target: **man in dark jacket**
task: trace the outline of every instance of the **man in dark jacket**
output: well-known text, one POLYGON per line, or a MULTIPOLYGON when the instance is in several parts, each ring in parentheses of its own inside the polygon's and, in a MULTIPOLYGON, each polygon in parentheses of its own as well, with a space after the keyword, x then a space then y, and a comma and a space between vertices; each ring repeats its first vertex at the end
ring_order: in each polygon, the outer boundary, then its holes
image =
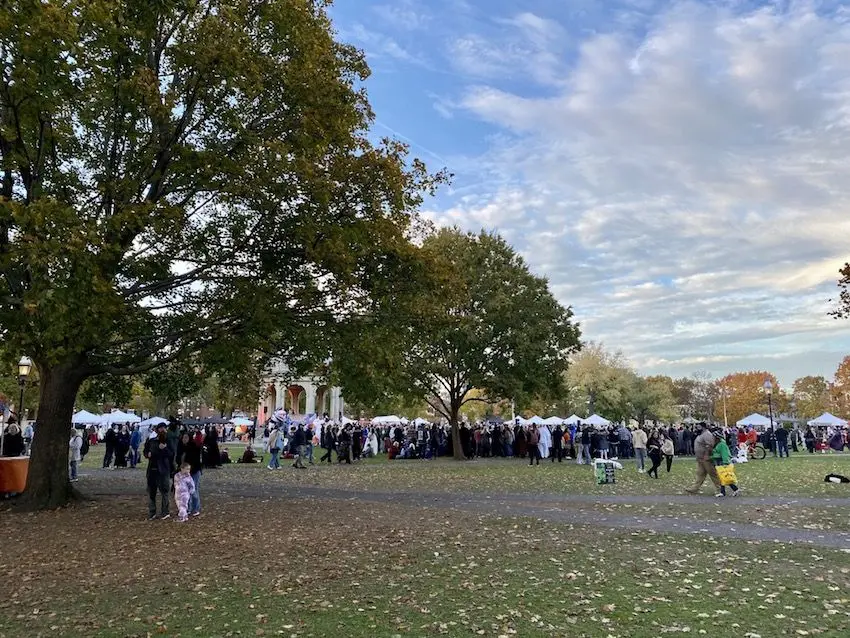
POLYGON ((785 428, 781 426, 775 429, 774 434, 776 445, 775 453, 778 452, 779 459, 783 457, 783 452, 785 457, 789 457, 788 444, 788 432, 785 428))
POLYGON ((156 496, 159 491, 161 501, 160 512, 160 519, 166 519, 170 517, 169 506, 169 498, 172 469, 174 462, 174 458, 167 443, 167 436, 164 429, 160 429, 156 438, 149 439, 145 444, 144 455, 148 460, 147 475, 147 484, 149 499, 149 520, 156 519, 156 496))
POLYGON ((110 425, 104 436, 105 454, 102 467, 107 469, 111 467, 117 443, 117 433, 114 429, 114 426, 110 425))
POLYGON ((563 446, 563 431, 562 427, 559 423, 555 428, 552 434, 552 446, 551 459, 553 464, 557 456, 557 462, 561 463, 564 455, 563 446))

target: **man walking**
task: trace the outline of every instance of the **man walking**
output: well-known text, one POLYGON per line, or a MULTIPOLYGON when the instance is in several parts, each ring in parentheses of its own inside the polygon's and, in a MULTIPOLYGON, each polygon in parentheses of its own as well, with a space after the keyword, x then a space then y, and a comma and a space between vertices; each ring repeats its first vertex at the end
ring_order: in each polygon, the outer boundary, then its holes
POLYGON ((700 424, 703 429, 701 433, 694 441, 694 453, 696 458, 697 468, 696 480, 694 486, 685 490, 688 493, 695 494, 699 491, 707 477, 711 479, 716 488, 716 494, 720 495, 720 481, 711 457, 715 444, 715 436, 705 422, 700 424))
POLYGON ((785 428, 781 426, 775 429, 774 436, 776 441, 776 445, 779 458, 785 457, 789 457, 788 442, 788 432, 785 428))

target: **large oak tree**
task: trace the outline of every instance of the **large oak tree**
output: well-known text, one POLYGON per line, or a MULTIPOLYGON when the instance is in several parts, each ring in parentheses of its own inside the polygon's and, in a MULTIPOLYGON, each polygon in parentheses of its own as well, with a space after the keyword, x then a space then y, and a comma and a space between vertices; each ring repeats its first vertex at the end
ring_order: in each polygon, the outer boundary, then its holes
POLYGON ((429 264, 432 280, 396 298, 396 307, 384 320, 364 323, 361 330, 371 336, 358 342, 368 347, 358 354, 350 347, 348 356, 333 363, 347 396, 372 400, 382 394, 400 393, 425 399, 435 411, 452 425, 454 457, 462 458, 458 427, 461 408, 472 402, 494 403, 504 399, 532 397, 536 395, 558 396, 570 355, 579 348, 579 327, 571 321, 572 311, 562 306, 551 293, 546 280, 531 273, 523 259, 499 235, 464 233, 456 229, 442 229, 424 240, 422 263, 429 264))
POLYGON ((344 322, 340 308, 353 315, 373 313, 399 264, 409 258, 409 216, 435 181, 418 162, 407 162, 405 147, 390 141, 374 146, 367 137, 372 115, 361 83, 369 73, 361 52, 335 41, 324 0, 68 0, 64 2, 7 1, 0 8, 0 330, 7 349, 33 357, 40 378, 39 420, 25 497, 34 508, 60 505, 73 495, 67 479, 68 428, 75 398, 83 380, 103 374, 140 374, 198 352, 213 361, 242 361, 259 353, 278 355, 292 365, 329 354, 317 331, 332 332, 344 322))

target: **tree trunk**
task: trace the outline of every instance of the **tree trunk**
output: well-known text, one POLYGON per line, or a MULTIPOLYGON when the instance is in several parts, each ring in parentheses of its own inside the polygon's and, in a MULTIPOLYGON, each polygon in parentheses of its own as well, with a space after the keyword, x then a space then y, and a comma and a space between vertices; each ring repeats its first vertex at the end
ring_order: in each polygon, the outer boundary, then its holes
POLYGON ((466 459, 463 448, 461 443, 459 422, 456 415, 451 421, 451 430, 453 449, 453 458, 456 460, 464 460, 466 459))
POLYGON ((52 367, 39 366, 41 392, 38 412, 39 416, 34 436, 26 489, 19 502, 21 508, 32 510, 49 509, 67 504, 75 494, 69 481, 68 466, 70 430, 75 400, 83 378, 78 372, 79 366, 74 363, 64 363, 52 367))

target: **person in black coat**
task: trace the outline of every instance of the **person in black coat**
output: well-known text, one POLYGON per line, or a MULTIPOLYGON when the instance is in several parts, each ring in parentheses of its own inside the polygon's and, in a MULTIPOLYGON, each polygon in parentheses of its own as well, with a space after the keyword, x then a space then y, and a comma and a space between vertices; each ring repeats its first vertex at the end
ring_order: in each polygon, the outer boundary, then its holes
POLYGON ((562 462, 564 456, 563 443, 563 430, 561 424, 555 426, 555 428, 552 434, 552 448, 551 459, 554 464, 557 455, 558 462, 562 462))
POLYGON ((117 434, 113 426, 110 425, 104 436, 105 454, 102 467, 105 468, 110 468, 112 465, 117 443, 117 434))
POLYGON ((159 493, 161 502, 160 511, 160 518, 165 519, 170 517, 169 506, 169 501, 172 471, 174 463, 174 458, 168 445, 165 430, 161 429, 156 437, 145 442, 144 455, 148 460, 148 465, 146 474, 149 499, 148 509, 149 513, 149 520, 155 519, 157 515, 156 500, 157 493, 159 493))
POLYGON ((210 427, 207 432, 203 442, 204 452, 204 466, 207 468, 216 468, 221 466, 221 461, 218 443, 218 436, 215 427, 210 427))
POLYGON ((25 448, 25 444, 19 426, 13 423, 9 425, 3 438, 3 457, 15 457, 22 456, 25 448))

